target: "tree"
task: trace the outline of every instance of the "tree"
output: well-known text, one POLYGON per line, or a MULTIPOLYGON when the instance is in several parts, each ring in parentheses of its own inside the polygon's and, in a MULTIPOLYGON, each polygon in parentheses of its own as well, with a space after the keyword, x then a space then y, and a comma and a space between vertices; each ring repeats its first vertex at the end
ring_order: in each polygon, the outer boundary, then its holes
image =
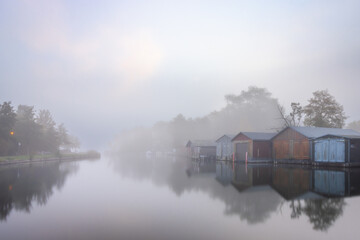
POLYGON ((290 122, 292 126, 298 126, 300 125, 303 114, 303 109, 300 103, 296 103, 292 102, 291 105, 292 112, 291 112, 289 116, 290 116, 290 122))
POLYGON ((354 121, 349 123, 346 128, 351 129, 356 131, 360 131, 360 120, 358 121, 354 121))
POLYGON ((40 110, 36 118, 36 123, 41 127, 41 131, 40 148, 42 151, 51 152, 55 153, 58 149, 60 144, 59 141, 58 133, 55 128, 56 123, 55 123, 49 110, 40 110))
POLYGON ((68 145, 70 144, 68 132, 63 123, 62 123, 58 126, 57 131, 58 133, 60 146, 67 148, 68 145))
POLYGON ((36 118, 36 122, 40 125, 48 129, 50 128, 54 128, 56 124, 49 110, 40 110, 36 118))
POLYGON ((304 125, 309 126, 322 127, 337 128, 341 128, 344 126, 346 118, 344 111, 343 106, 338 103, 333 96, 329 94, 328 90, 320 90, 322 91, 317 91, 313 93, 313 97, 309 100, 309 104, 304 107, 303 111, 305 115, 304 121, 304 125))
POLYGON ((76 136, 70 135, 68 135, 68 139, 69 143, 68 145, 70 149, 75 150, 75 151, 80 148, 80 144, 81 145, 79 140, 76 136))
POLYGON ((35 114, 34 107, 25 105, 19 105, 17 111, 17 120, 15 126, 15 135, 20 144, 19 150, 21 153, 29 155, 31 159, 36 152, 40 150, 40 144, 39 144, 41 137, 41 129, 40 125, 36 123, 34 118, 35 114))
POLYGON ((12 106, 11 107, 11 102, 5 102, 2 104, 0 104, 0 155, 10 155, 15 154, 17 146, 17 143, 15 137, 10 133, 12 132, 13 133, 14 126, 16 121, 16 114, 12 106))
POLYGON ((282 105, 278 104, 278 109, 280 116, 280 118, 281 120, 282 118, 284 127, 294 126, 298 126, 300 125, 303 113, 303 110, 300 104, 301 103, 296 103, 292 102, 291 104, 291 108, 292 110, 289 115, 287 115, 285 109, 282 105))
POLYGON ((159 150, 163 149, 168 150, 183 148, 189 139, 195 140, 200 139, 210 139, 214 140, 226 133, 230 134, 234 134, 240 131, 270 131, 281 128, 281 122, 279 119, 279 113, 277 109, 278 101, 266 88, 261 88, 252 86, 236 95, 232 94, 225 96, 226 105, 223 108, 212 112, 202 117, 194 118, 186 118, 181 114, 179 114, 169 122, 158 122, 152 128, 134 129, 133 131, 125 132, 118 137, 116 141, 117 143, 113 145, 116 151, 125 152, 130 152, 134 149, 145 151, 150 149, 159 150))

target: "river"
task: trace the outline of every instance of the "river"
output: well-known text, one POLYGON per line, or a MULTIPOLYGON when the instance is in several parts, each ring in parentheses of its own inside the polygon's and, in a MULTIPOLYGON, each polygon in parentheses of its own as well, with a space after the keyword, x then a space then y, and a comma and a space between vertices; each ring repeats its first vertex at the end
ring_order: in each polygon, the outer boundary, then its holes
POLYGON ((1 239, 88 239, 182 239, 334 239, 356 239, 360 234, 358 226, 358 215, 360 211, 360 170, 318 169, 294 166, 252 165, 235 165, 223 162, 194 162, 181 158, 170 157, 153 159, 130 156, 118 156, 116 157, 104 157, 99 160, 89 160, 4 166, 0 168, 0 231, 1 239))

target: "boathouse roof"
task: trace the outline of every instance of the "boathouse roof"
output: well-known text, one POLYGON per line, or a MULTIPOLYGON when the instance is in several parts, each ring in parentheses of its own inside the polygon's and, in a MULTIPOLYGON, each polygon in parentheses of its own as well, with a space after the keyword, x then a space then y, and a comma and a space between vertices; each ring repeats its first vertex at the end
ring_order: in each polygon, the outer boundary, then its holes
POLYGON ((277 133, 272 133, 256 132, 241 132, 231 139, 233 140, 241 134, 242 134, 249 138, 253 140, 269 140, 273 138, 277 133))
POLYGON ((328 135, 332 135, 346 137, 344 136, 351 137, 360 137, 360 133, 356 131, 349 129, 332 128, 312 127, 296 127, 292 126, 288 128, 290 128, 298 132, 308 138, 317 138, 322 137, 328 135))
POLYGON ((215 141, 217 142, 224 137, 229 137, 227 138, 233 139, 235 136, 235 134, 225 134, 223 135, 215 141))

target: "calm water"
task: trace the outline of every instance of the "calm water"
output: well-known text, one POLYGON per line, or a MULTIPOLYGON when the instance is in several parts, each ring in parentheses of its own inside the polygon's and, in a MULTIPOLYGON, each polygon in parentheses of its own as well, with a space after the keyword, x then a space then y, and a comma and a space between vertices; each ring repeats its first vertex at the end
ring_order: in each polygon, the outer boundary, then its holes
POLYGON ((170 239, 326 239, 357 239, 360 234, 359 220, 360 206, 360 170, 345 171, 260 165, 234 165, 222 162, 212 163, 197 163, 178 158, 146 159, 131 157, 117 157, 119 158, 62 163, 53 163, 0 167, 0 239, 170 239))

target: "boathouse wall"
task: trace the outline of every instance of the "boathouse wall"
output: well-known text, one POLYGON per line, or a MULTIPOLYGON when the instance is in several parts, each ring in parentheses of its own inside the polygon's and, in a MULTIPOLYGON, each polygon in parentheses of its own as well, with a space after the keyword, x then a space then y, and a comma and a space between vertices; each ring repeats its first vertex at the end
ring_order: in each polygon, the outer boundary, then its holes
POLYGON ((274 160, 311 160, 311 140, 305 136, 294 130, 290 128, 288 128, 281 132, 272 139, 272 148, 273 156, 274 160))

